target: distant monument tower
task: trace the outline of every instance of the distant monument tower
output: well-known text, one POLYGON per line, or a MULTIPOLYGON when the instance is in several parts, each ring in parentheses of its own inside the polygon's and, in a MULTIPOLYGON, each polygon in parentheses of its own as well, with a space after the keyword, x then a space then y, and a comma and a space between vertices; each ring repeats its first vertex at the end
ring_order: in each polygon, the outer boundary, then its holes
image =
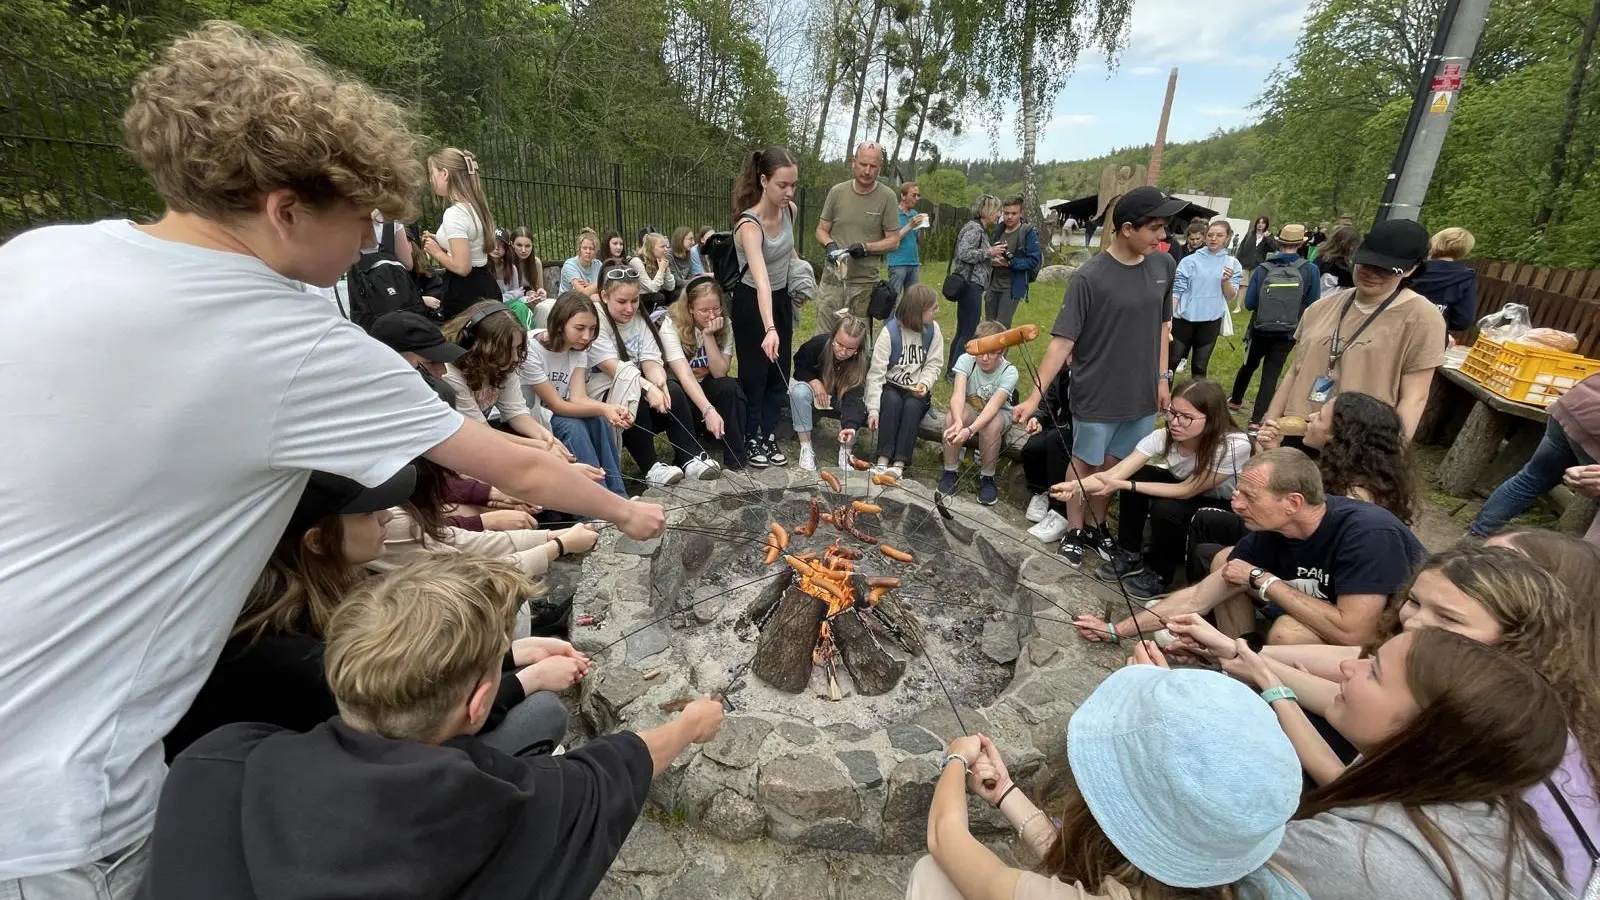
POLYGON ((1148 186, 1157 186, 1163 165, 1166 136, 1178 78, 1178 67, 1173 67, 1170 73, 1162 112, 1148 170, 1148 186))

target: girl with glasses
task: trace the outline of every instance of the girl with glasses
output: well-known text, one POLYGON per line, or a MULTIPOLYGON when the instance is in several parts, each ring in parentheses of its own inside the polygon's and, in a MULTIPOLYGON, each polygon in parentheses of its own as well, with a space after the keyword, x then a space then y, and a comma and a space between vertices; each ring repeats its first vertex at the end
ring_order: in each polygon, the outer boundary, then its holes
POLYGON ((1119 493, 1118 551, 1094 573, 1098 579, 1114 583, 1120 579, 1130 595, 1143 601, 1167 593, 1184 552, 1189 521, 1202 508, 1228 508, 1242 467, 1252 454, 1251 441, 1228 416, 1225 392, 1214 382, 1196 379, 1174 389, 1165 425, 1141 440, 1130 455, 1108 471, 1077 480, 1070 478, 1055 487, 1052 494, 1067 501, 1081 492, 1098 497, 1119 493), (1146 520, 1151 524, 1150 549, 1142 550, 1146 520), (1149 464, 1160 457, 1165 459, 1165 469, 1149 464))
POLYGON ((684 470, 689 479, 710 480, 719 476, 722 467, 709 457, 705 449, 720 445, 724 465, 731 470, 743 469, 746 427, 746 398, 737 380, 730 375, 734 354, 733 334, 724 310, 720 291, 712 276, 697 276, 689 281, 684 296, 672 305, 659 332, 664 360, 669 371, 667 386, 671 401, 667 427, 675 453, 674 465, 684 470), (701 444, 698 435, 703 431, 713 439, 709 444, 701 444))

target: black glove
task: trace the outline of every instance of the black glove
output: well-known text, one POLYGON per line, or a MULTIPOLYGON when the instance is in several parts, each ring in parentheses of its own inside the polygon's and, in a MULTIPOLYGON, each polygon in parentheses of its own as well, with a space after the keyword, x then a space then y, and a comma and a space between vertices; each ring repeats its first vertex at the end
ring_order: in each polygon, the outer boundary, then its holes
POLYGON ((848 248, 848 252, 851 257, 858 259, 863 258, 869 254, 864 243, 855 243, 848 248))
POLYGON ((848 251, 840 247, 837 242, 831 241, 827 244, 826 251, 826 258, 830 264, 835 263, 848 254, 848 251))

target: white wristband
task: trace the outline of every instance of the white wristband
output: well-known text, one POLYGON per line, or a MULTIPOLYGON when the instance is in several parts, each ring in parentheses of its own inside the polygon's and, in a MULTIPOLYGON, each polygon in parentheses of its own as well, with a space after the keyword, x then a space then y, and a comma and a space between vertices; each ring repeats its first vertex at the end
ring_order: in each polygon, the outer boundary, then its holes
POLYGON ((1274 584, 1282 580, 1275 575, 1268 575, 1262 582, 1260 586, 1257 590, 1257 597, 1264 601, 1267 599, 1267 590, 1274 584))

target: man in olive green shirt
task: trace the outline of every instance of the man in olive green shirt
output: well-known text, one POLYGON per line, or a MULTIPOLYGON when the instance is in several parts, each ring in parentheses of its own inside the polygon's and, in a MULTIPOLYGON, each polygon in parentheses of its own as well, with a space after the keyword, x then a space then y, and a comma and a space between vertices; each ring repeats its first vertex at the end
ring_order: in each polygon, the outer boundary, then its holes
POLYGON ((841 308, 867 319, 867 305, 874 287, 880 280, 884 255, 898 248, 903 236, 922 222, 924 213, 911 218, 904 227, 899 226, 898 195, 894 189, 876 181, 883 159, 882 148, 868 141, 857 148, 852 164, 854 179, 834 185, 826 197, 815 234, 818 243, 827 248, 827 260, 817 293, 816 317, 818 333, 832 332, 841 308), (845 278, 839 277, 839 261, 848 260, 845 278))

